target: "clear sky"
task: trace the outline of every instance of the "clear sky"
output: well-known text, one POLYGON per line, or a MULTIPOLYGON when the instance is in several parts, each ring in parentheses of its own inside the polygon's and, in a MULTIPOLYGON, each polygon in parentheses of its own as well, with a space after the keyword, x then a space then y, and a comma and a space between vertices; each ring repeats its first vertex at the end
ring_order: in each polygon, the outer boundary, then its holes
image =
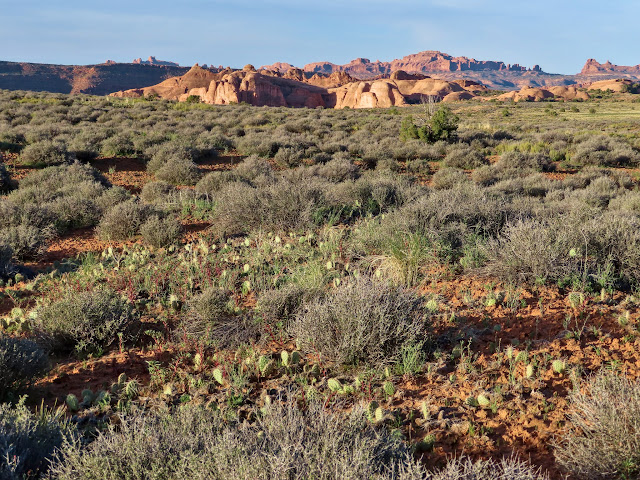
POLYGON ((108 59, 124 62, 151 55, 185 65, 197 63, 241 67, 250 62, 257 67, 279 61, 301 66, 314 61, 329 61, 341 64, 358 57, 387 61, 424 50, 439 50, 452 55, 473 57, 478 60, 498 60, 530 67, 538 63, 546 72, 570 74, 577 73, 589 57, 624 65, 640 64, 638 20, 640 16, 640 0, 533 0, 529 1, 465 0, 182 0, 145 2, 137 0, 0 0, 0 60, 69 64, 101 63, 108 59))

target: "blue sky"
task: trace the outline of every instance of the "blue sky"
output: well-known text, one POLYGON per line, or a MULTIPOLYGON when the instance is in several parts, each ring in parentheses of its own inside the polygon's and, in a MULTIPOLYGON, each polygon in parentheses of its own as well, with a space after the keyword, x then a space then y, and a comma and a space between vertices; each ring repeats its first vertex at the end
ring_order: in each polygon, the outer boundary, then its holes
POLYGON ((137 57, 155 56, 160 59, 176 61, 183 65, 201 63, 238 67, 251 63, 257 66, 282 61, 299 66, 316 61, 347 62, 358 56, 386 61, 424 50, 439 50, 450 54, 531 66, 538 63, 546 72, 576 74, 589 57, 624 65, 640 64, 637 22, 640 17, 640 0, 583 1, 563 0, 500 1, 458 0, 261 0, 195 0, 142 2, 137 0, 84 1, 48 0, 0 0, 0 60, 69 64, 100 63, 108 59, 127 62, 137 57))

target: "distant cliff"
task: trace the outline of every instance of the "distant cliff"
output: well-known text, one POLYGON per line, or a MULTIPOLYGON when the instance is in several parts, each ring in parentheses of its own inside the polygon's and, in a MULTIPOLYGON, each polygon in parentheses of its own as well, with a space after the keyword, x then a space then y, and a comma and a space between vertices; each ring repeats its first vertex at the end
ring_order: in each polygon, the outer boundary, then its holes
POLYGON ((129 64, 109 62, 97 65, 79 66, 25 63, 0 61, 0 89, 42 91, 61 93, 80 93, 100 95, 105 95, 116 90, 125 90, 141 86, 156 84, 168 78, 182 75, 188 71, 188 67, 169 66, 165 65, 129 64))
POLYGON ((613 64, 609 61, 602 64, 594 59, 588 59, 579 75, 591 75, 606 74, 604 75, 619 74, 637 76, 640 76, 640 65, 632 66, 621 66, 613 64))

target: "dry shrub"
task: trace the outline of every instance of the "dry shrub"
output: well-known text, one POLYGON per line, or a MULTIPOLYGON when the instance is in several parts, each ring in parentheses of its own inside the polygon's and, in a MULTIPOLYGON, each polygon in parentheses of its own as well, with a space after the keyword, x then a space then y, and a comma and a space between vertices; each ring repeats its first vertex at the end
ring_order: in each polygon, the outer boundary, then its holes
POLYGON ((57 142, 47 140, 39 142, 33 143, 25 147, 22 151, 19 158, 20 162, 25 165, 39 167, 57 165, 65 163, 71 163, 73 160, 73 155, 68 152, 65 145, 57 142))
POLYGON ((65 417, 63 408, 52 413, 44 408, 34 413, 21 402, 14 406, 7 404, 0 404, 0 477, 4 480, 23 480, 29 478, 46 478, 47 470, 57 451, 72 442, 76 437, 76 430, 65 417))
POLYGON ((449 189, 461 183, 469 183, 470 181, 466 174, 461 170, 457 168, 453 168, 445 167, 435 172, 432 178, 432 187, 438 190, 449 189))
POLYGON ((340 286, 322 298, 305 303, 292 322, 290 329, 291 333, 300 343, 302 348, 319 352, 323 358, 344 365, 364 364, 375 365, 393 363, 398 359, 403 346, 411 345, 421 340, 429 333, 428 325, 421 303, 421 298, 412 292, 363 277, 340 286))
POLYGON ((6 394, 10 392, 19 390, 46 373, 49 369, 50 365, 47 356, 41 348, 34 342, 28 339, 16 338, 0 335, 0 400, 6 394))
POLYGON ((156 248, 161 248, 173 245, 179 242, 182 234, 182 226, 181 222, 172 216, 162 217, 158 215, 153 215, 144 222, 140 228, 140 232, 145 242, 150 245, 156 248))
POLYGON ((444 161, 446 167, 470 170, 480 167, 488 163, 487 159, 480 152, 473 148, 461 146, 457 146, 449 150, 444 161))
POLYGON ((99 353, 115 343, 132 341, 137 335, 140 328, 139 316, 132 306, 116 293, 108 290, 97 290, 78 293, 74 292, 59 300, 40 308, 34 324, 46 343, 56 352, 67 352, 75 350, 77 354, 99 353))
POLYGON ((111 208, 104 216, 98 226, 98 233, 101 238, 112 241, 121 241, 129 239, 137 235, 151 212, 150 208, 134 200, 130 200, 118 204, 111 208))
POLYGON ((573 392, 570 396, 572 410, 569 416, 569 430, 555 451, 556 461, 577 478, 588 480, 621 479, 638 478, 640 471, 640 384, 625 377, 621 377, 611 372, 602 371, 587 382, 582 390, 573 392))
POLYGON ((236 315, 233 310, 234 304, 232 298, 228 292, 211 286, 192 298, 187 305, 187 310, 175 332, 175 336, 179 338, 187 338, 201 342, 212 343, 226 347, 254 341, 259 336, 256 324, 251 318, 236 315))

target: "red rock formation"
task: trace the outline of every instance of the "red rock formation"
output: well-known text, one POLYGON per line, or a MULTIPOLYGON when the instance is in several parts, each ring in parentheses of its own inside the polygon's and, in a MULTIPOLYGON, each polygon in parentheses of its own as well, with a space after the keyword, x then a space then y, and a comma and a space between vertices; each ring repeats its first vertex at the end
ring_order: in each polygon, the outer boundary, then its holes
POLYGON ((579 75, 615 74, 623 74, 640 75, 640 65, 632 66, 621 66, 615 65, 608 61, 603 64, 601 64, 594 59, 588 59, 579 75))
MULTIPOLYGON (((412 73, 456 72, 469 71, 491 71, 514 72, 525 72, 530 70, 517 64, 510 65, 499 61, 479 61, 466 57, 455 57, 436 51, 426 51, 406 56, 401 59, 397 59, 390 62, 373 62, 364 58, 358 58, 345 65, 338 65, 328 62, 311 63, 304 67, 304 71, 318 73, 330 74, 337 71, 343 71, 357 79, 370 79, 382 75, 388 75, 396 71, 401 70, 412 73)), ((543 72, 537 64, 531 71, 543 72)))
POLYGON ((175 62, 158 60, 153 56, 149 56, 147 60, 143 60, 140 58, 134 59, 132 62, 133 64, 150 65, 177 66, 175 67, 179 66, 179 64, 175 62))
MULTIPOLYGON (((470 81, 452 82, 428 78, 422 75, 409 75, 399 71, 392 79, 382 79, 370 81, 355 81, 343 72, 335 73, 328 77, 315 74, 310 78, 299 69, 291 69, 284 75, 266 70, 258 72, 247 67, 241 71, 226 71, 215 73, 201 68, 196 65, 183 76, 169 79, 155 86, 118 92, 112 95, 120 97, 134 97, 158 95, 165 99, 184 101, 191 96, 198 96, 205 103, 221 105, 244 102, 258 106, 318 107, 335 108, 370 108, 400 106, 421 101, 425 97, 430 95, 443 98, 452 93, 483 90, 483 86, 470 81), (314 80, 321 85, 313 84, 314 80)), ((473 93, 470 97, 462 94, 459 98, 473 98, 473 93)))
POLYGON ((585 100, 591 97, 585 92, 580 90, 575 86, 554 86, 556 87, 540 88, 523 87, 520 91, 514 91, 506 93, 497 97, 498 100, 507 101, 513 101, 517 102, 522 101, 532 101, 537 102, 547 99, 560 98, 566 100, 585 100))

